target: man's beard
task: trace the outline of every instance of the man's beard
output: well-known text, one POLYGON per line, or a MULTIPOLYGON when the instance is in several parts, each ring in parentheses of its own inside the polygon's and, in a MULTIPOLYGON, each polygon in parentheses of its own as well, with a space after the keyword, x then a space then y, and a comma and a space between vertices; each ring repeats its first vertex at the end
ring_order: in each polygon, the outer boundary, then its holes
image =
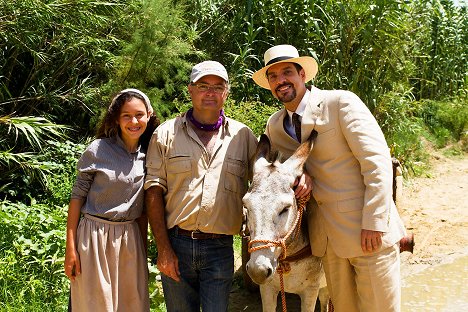
POLYGON ((277 87, 276 89, 278 100, 279 100, 283 103, 288 103, 292 101, 296 98, 297 94, 297 93, 293 85, 289 83, 285 83, 277 87), (290 86, 292 90, 289 92, 283 95, 280 94, 282 93, 277 90, 280 88, 284 86, 290 86))

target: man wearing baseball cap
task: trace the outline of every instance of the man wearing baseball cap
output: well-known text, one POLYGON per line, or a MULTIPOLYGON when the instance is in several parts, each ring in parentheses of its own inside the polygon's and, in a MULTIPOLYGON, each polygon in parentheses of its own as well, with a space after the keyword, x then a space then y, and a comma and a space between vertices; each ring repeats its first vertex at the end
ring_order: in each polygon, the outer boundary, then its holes
POLYGON ((240 232, 242 220, 242 198, 247 189, 247 184, 251 174, 251 161, 256 149, 257 140, 251 130, 243 124, 224 116, 223 107, 229 92, 229 77, 223 65, 215 61, 205 61, 194 66, 191 73, 188 88, 192 101, 192 107, 180 116, 165 122, 158 127, 154 133, 149 146, 147 156, 147 173, 145 181, 147 214, 157 244, 158 254, 157 266, 161 273, 167 311, 200 312, 200 306, 203 312, 227 311, 229 296, 234 270, 233 235, 240 232))
POLYGON ((267 50, 264 56, 265 66, 252 75, 256 84, 271 91, 274 97, 284 104, 284 108, 271 116, 268 121, 265 132, 271 141, 272 149, 280 151, 285 158, 290 156, 302 142, 306 140, 314 129, 318 132, 314 147, 306 163, 306 169, 313 179, 313 198, 308 205, 309 233, 313 256, 321 256, 329 291, 336 312, 364 311, 369 312, 400 311, 400 270, 399 241, 406 233, 392 198, 392 163, 388 147, 380 127, 364 103, 352 92, 341 90, 321 90, 315 87, 307 88, 306 83, 314 78, 318 70, 317 62, 310 56, 300 56, 296 48, 290 45, 278 45, 267 50))

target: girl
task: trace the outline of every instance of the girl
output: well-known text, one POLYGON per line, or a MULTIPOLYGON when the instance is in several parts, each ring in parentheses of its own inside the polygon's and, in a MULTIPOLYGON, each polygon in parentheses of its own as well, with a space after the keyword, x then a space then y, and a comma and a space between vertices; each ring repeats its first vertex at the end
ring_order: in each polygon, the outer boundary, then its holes
POLYGON ((81 311, 149 311, 148 276, 146 256, 147 218, 144 209, 144 194, 143 187, 145 172, 145 153, 152 133, 159 123, 153 112, 149 99, 144 93, 136 89, 124 89, 113 99, 105 115, 97 132, 96 139, 87 148, 78 162, 78 175, 72 191, 68 214, 65 262, 65 273, 71 281, 71 307, 74 312, 81 311))

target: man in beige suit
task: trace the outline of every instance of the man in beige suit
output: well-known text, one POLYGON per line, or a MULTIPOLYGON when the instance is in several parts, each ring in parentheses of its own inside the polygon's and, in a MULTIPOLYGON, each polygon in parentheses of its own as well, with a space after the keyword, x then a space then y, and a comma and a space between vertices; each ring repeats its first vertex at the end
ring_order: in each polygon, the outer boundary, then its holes
POLYGON ((352 92, 341 90, 321 90, 315 87, 308 89, 305 84, 316 76, 318 68, 316 61, 311 57, 299 57, 297 49, 289 45, 279 45, 271 48, 264 53, 265 67, 254 73, 252 78, 259 86, 271 90, 273 96, 283 103, 285 108, 272 115, 267 122, 266 131, 274 150, 279 150, 285 157, 289 157, 302 141, 306 140, 314 128, 318 133, 314 148, 306 163, 306 169, 313 179, 313 197, 308 206, 309 233, 313 254, 322 258, 329 290, 336 312, 365 311, 369 312, 400 311, 400 260, 398 242, 406 233, 392 199, 392 162, 384 136, 378 124, 364 103, 352 92))

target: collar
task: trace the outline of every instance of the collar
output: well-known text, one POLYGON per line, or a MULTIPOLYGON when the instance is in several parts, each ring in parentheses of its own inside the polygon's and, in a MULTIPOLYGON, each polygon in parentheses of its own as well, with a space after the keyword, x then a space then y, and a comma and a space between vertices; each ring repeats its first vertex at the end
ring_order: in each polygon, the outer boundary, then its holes
POLYGON ((225 117, 223 108, 221 110, 217 122, 213 124, 204 124, 197 121, 193 115, 193 108, 191 108, 187 111, 186 116, 186 118, 189 119, 192 124, 197 128, 204 131, 212 131, 217 130, 223 125, 225 117))
MULTIPOLYGON (((181 118, 182 124, 187 127, 189 122, 190 124, 191 122, 187 115, 188 110, 179 115, 179 118, 181 118)), ((221 128, 224 128, 228 127, 229 123, 228 117, 224 115, 224 117, 222 123, 221 128)))
POLYGON ((126 152, 130 154, 137 153, 140 151, 141 145, 141 144, 138 145, 136 150, 133 153, 129 152, 124 142, 120 136, 121 135, 117 135, 113 137, 112 140, 126 152))

